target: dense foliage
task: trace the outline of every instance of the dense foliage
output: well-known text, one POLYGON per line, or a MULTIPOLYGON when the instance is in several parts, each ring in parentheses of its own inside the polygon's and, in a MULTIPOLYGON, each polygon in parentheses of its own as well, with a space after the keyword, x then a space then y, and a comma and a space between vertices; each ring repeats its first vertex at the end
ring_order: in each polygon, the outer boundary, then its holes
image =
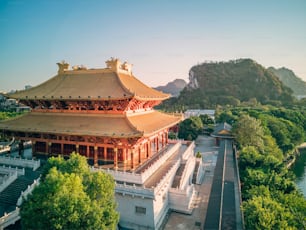
POLYGON ((186 140, 195 140, 201 132, 203 129, 203 124, 201 119, 199 118, 201 117, 193 116, 187 119, 186 119, 179 124, 179 127, 178 138, 186 140))
MULTIPOLYGON (((202 132, 211 133, 213 130, 214 124, 214 120, 206 114, 204 115, 201 114, 200 116, 191 116, 190 118, 186 119, 179 124, 179 127, 178 138, 188 140, 195 140, 198 136, 198 135, 204 133, 202 132)), ((175 139, 172 137, 177 137, 172 133, 169 133, 169 138, 171 139, 175 139)))
POLYGON ((268 106, 258 106, 256 107, 238 107, 225 109, 221 112, 218 110, 216 111, 217 115, 217 122, 228 122, 229 124, 233 124, 240 119, 242 115, 247 114, 251 117, 255 118, 261 122, 264 132, 271 136, 276 142, 279 147, 285 155, 293 151, 295 146, 301 143, 306 140, 306 107, 288 108, 268 106))
MULTIPOLYGON (((252 109, 248 108, 236 108, 219 114, 218 119, 225 119, 230 118, 233 123, 233 133, 240 148, 239 155, 239 165, 240 177, 242 188, 243 210, 246 229, 306 229, 306 201, 302 194, 297 190, 292 173, 287 169, 285 160, 287 157, 288 151, 294 148, 286 144, 278 145, 279 141, 275 138, 280 138, 280 133, 284 132, 283 138, 289 138, 289 143, 297 144, 304 140, 305 126, 306 119, 305 110, 279 109, 271 108, 252 109), (271 121, 277 123, 272 125, 271 121), (294 135, 297 131, 298 135, 294 135)), ((281 140, 287 142, 288 140, 281 140)))
POLYGON ((172 98, 164 102, 160 107, 167 110, 178 111, 189 109, 214 108, 218 105, 228 105, 237 106, 241 104, 245 105, 254 103, 279 105, 292 103, 294 99, 292 95, 293 91, 282 83, 276 75, 251 59, 241 59, 232 61, 212 63, 214 62, 200 64, 192 67, 190 71, 190 84, 182 90, 178 98, 172 98))
POLYGON ((40 185, 33 190, 32 194, 28 196, 27 200, 22 204, 20 212, 22 225, 23 229, 69 229, 73 230, 82 229, 116 229, 119 218, 119 214, 115 211, 116 205, 114 199, 114 189, 115 185, 112 177, 108 174, 100 172, 91 173, 89 169, 86 158, 77 154, 72 153, 70 159, 65 160, 61 157, 53 158, 49 159, 44 169, 42 176, 42 181, 40 185))

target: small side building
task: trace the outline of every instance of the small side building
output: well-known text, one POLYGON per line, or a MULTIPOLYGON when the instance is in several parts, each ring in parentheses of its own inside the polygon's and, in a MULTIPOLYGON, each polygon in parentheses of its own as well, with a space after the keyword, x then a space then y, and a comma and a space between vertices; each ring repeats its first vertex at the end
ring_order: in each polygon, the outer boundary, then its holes
POLYGON ((211 136, 215 138, 216 144, 218 147, 220 144, 220 140, 225 139, 234 139, 234 138, 231 132, 232 126, 225 122, 217 125, 214 130, 211 134, 211 136))

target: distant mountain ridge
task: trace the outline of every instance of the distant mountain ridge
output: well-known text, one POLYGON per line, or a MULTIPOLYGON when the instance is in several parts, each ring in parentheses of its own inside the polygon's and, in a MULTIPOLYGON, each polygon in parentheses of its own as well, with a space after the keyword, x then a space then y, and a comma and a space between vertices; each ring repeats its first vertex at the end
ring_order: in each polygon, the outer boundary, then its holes
POLYGON ((173 81, 168 83, 164 86, 160 86, 154 88, 165 93, 171 94, 174 97, 178 96, 179 94, 187 84, 185 80, 181 79, 176 79, 173 81))
POLYGON ((293 90, 293 93, 295 96, 306 95, 306 81, 305 83, 302 79, 295 75, 295 73, 291 70, 284 67, 280 68, 277 69, 273 67, 269 67, 268 70, 272 72, 287 86, 293 90))
POLYGON ((268 70, 258 63, 251 59, 239 59, 226 62, 207 62, 193 66, 189 72, 189 83, 181 92, 177 98, 172 98, 161 105, 163 108, 174 108, 178 110, 189 108, 213 108, 217 105, 238 105, 241 103, 248 102, 265 104, 269 103, 284 104, 293 102, 293 91, 288 87, 284 85, 281 81, 273 72, 268 70))

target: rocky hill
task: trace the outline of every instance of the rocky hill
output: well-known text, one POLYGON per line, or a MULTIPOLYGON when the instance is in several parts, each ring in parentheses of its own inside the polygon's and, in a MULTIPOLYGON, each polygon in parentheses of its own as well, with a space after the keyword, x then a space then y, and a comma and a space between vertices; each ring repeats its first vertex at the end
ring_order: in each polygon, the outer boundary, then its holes
POLYGON ((277 69, 273 67, 269 67, 268 70, 274 73, 283 83, 283 84, 287 86, 293 90, 293 94, 296 96, 306 95, 306 81, 305 83, 302 79, 295 75, 295 73, 291 70, 284 67, 280 68, 277 69))
POLYGON ((217 105, 237 105, 241 103, 249 103, 247 102, 266 104, 268 103, 281 104, 291 103, 293 101, 292 90, 288 87, 284 85, 274 73, 268 70, 256 62, 250 59, 240 59, 226 62, 209 62, 200 64, 192 67, 189 73, 189 83, 181 92, 178 98, 173 98, 162 104, 162 107, 167 108, 171 108, 176 110, 180 109, 195 108, 213 108, 217 105))
POLYGON ((177 97, 179 94, 187 84, 185 80, 181 79, 176 79, 173 81, 166 84, 168 85, 163 86, 159 86, 154 89, 161 91, 165 93, 171 94, 173 97, 177 97))

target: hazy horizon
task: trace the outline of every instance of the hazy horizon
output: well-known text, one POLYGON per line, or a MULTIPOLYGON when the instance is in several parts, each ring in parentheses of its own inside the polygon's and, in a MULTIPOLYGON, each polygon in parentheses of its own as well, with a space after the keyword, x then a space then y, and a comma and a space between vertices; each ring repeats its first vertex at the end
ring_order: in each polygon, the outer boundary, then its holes
POLYGON ((306 82, 306 1, 300 0, 243 1, 239 0, 228 1, 224 0, 211 1, 203 0, 179 1, 144 1, 134 0, 100 1, 44 0, 40 1, 30 0, 0 0, 0 26, 1 30, 0 43, 0 91, 6 91, 14 89, 23 89, 25 85, 35 86, 56 75, 57 71, 56 63, 65 60, 72 66, 82 64, 89 68, 104 68, 106 60, 111 57, 115 57, 133 64, 133 72, 136 77, 148 85, 154 87, 165 84, 177 78, 188 81, 188 72, 192 66, 205 61, 225 61, 242 58, 251 58, 265 67, 272 66, 276 68, 285 67, 292 70, 297 76, 306 82))

